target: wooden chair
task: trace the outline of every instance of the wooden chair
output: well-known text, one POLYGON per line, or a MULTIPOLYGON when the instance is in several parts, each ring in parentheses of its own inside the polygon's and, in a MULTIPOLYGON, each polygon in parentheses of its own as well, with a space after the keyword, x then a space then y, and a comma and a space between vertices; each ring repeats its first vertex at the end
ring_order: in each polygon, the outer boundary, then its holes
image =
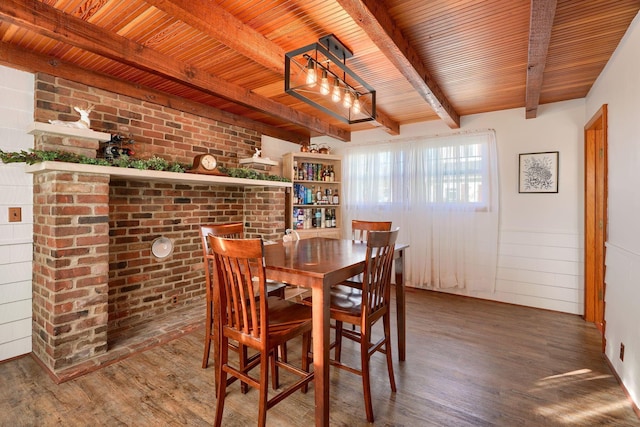
POLYGON ((374 231, 387 231, 391 230, 392 225, 392 221, 374 221, 352 220, 352 241, 358 241, 362 243, 367 241, 367 236, 369 232, 374 231))
POLYGON ((367 251, 362 283, 362 293, 354 294, 345 299, 343 295, 331 293, 331 317, 336 323, 335 357, 331 364, 340 368, 361 375, 363 380, 363 384, 366 416, 369 422, 374 422, 373 408, 371 399, 370 372, 369 362, 372 355, 378 352, 386 354, 388 372, 391 389, 394 393, 396 389, 394 376, 391 349, 390 318, 390 293, 394 248, 398 233, 398 229, 392 231, 371 231, 367 237, 367 251), (357 369, 343 364, 340 359, 342 337, 351 339, 360 343, 361 359, 361 368, 357 369), (382 320, 384 336, 375 343, 371 343, 373 325, 382 320), (359 331, 342 328, 344 322, 360 326, 359 331))
MULTIPOLYGON (((352 241, 357 242, 366 243, 368 234, 373 231, 390 231, 392 226, 392 221, 374 221, 352 220, 352 241)), ((341 284, 332 287, 331 292, 335 294, 341 294, 341 297, 347 299, 353 297, 360 298, 361 290, 362 275, 358 275, 350 280, 341 284)))
MULTIPOLYGON (((207 368, 209 359, 211 344, 214 337, 212 333, 214 304, 212 274, 213 270, 213 257, 210 250, 207 238, 210 235, 231 238, 236 238, 240 239, 244 237, 244 228, 241 222, 230 223, 203 225, 200 228, 200 233, 202 245, 206 283, 206 313, 205 336, 204 351, 202 364, 202 368, 207 368)), ((277 296, 284 299, 286 285, 281 283, 272 282, 267 285, 267 291, 269 296, 277 296)), ((237 346, 232 346, 232 349, 238 350, 237 346)))
POLYGON ((309 363, 307 359, 310 348, 312 324, 312 312, 309 307, 273 297, 268 298, 263 253, 263 242, 259 239, 227 239, 210 235, 208 239, 215 261, 215 286, 220 297, 219 312, 221 323, 220 362, 217 367, 219 380, 215 425, 221 426, 227 383, 227 374, 260 390, 258 426, 266 426, 266 411, 297 390, 307 386, 309 382, 313 380, 314 374, 308 372, 309 363), (267 394, 268 384, 269 360, 274 360, 276 366, 298 375, 300 379, 270 399, 267 394), (255 349, 259 354, 259 363, 238 368, 229 364, 229 340, 236 340, 240 345, 255 349), (281 360, 277 356, 277 347, 298 336, 303 336, 302 362, 303 370, 281 360), (250 375, 250 371, 259 364, 260 374, 259 378, 250 375), (253 297, 257 292, 258 298, 253 297))

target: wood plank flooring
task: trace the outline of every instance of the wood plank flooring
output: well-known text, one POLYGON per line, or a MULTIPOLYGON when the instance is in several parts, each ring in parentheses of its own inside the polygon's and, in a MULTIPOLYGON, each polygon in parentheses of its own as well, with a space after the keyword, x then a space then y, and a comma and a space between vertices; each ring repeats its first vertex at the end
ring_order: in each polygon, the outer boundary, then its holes
MULTIPOLYGON (((383 355, 373 357, 372 392, 377 426, 640 426, 640 421, 602 356, 597 330, 577 316, 503 304, 420 290, 410 290, 408 297, 408 346, 407 361, 400 363, 394 347, 395 370, 398 393, 390 392, 383 355)), ((0 364, 0 426, 202 426, 211 425, 214 419, 213 368, 201 369, 203 327, 194 332, 57 386, 30 356, 0 364)), ((364 413, 360 378, 348 372, 333 369, 331 373, 331 426, 368 426, 364 413)), ((305 395, 296 393, 269 411, 266 422, 271 426, 313 426, 313 389, 305 395)), ((236 382, 230 387, 225 407, 223 426, 251 426, 257 423, 257 391, 242 395, 236 382)), ((357 363, 355 346, 346 342, 342 359, 357 363)), ((299 345, 292 343, 289 347, 290 359, 299 357, 299 345)), ((286 383, 290 378, 283 372, 281 380, 286 383)))

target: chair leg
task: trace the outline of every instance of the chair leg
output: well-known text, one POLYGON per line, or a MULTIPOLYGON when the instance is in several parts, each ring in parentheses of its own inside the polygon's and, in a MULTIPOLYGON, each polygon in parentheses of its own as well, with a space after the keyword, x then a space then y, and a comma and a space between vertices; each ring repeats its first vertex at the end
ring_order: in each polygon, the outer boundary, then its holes
POLYGON ((268 383, 269 361, 270 357, 275 357, 275 354, 270 356, 270 352, 262 351, 260 357, 261 361, 260 362, 260 387, 259 406, 259 410, 258 427, 266 427, 266 418, 268 395, 268 383))
POLYGON ((214 427, 220 427, 222 423, 222 418, 226 393, 227 381, 227 373, 222 368, 222 366, 228 363, 228 342, 225 339, 221 344, 221 353, 218 365, 215 367, 217 371, 216 376, 218 380, 217 387, 217 392, 216 413, 214 427))
MULTIPOLYGON (((305 333, 302 337, 302 350, 301 365, 301 369, 306 372, 309 372, 310 360, 309 356, 311 351, 311 333, 305 333)), ((308 384, 306 384, 300 389, 303 394, 307 393, 308 389, 308 384)))
POLYGON ((396 392, 396 387, 393 366, 391 339, 390 326, 390 314, 388 313, 383 316, 383 320, 385 340, 385 351, 386 355, 389 378, 391 388, 393 392, 396 392))
POLYGON ((288 362, 287 357, 287 343, 285 342, 278 347, 278 351, 281 362, 282 361, 286 363, 288 362))
MULTIPOLYGON (((239 370, 244 373, 246 373, 246 368, 248 356, 248 351, 246 346, 240 344, 238 345, 239 361, 239 370)), ((241 393, 245 395, 248 391, 248 384, 244 382, 241 382, 241 393)))
POLYGON ((370 357, 369 352, 369 343, 370 339, 368 335, 362 334, 360 343, 361 345, 361 370, 363 385, 363 389, 365 405, 366 417, 369 422, 374 422, 374 418, 373 411, 371 394, 369 360, 370 357))
POLYGON ((211 344, 211 333, 212 325, 211 312, 211 308, 207 302, 207 312, 205 329, 204 352, 202 364, 202 369, 207 368, 208 364, 209 357, 211 344))
POLYGON ((279 355, 279 349, 275 349, 272 353, 270 359, 269 357, 270 362, 270 366, 272 378, 272 386, 273 390, 277 390, 279 386, 279 375, 278 368, 276 364, 277 359, 279 358, 278 353, 279 355))
POLYGON ((343 322, 341 321, 336 321, 335 330, 335 351, 334 356, 336 361, 339 362, 341 361, 341 350, 342 338, 343 322))

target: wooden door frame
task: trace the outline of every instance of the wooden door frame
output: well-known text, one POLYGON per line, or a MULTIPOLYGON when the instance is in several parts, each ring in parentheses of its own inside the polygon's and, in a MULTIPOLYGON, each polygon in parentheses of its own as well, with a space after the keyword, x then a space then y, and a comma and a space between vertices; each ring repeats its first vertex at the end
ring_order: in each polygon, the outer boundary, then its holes
POLYGON ((605 299, 605 245, 607 234, 607 180, 608 176, 607 165, 607 103, 603 105, 586 124, 584 128, 584 149, 585 163, 584 177, 585 181, 584 196, 584 277, 585 289, 584 320, 595 323, 602 335, 602 346, 603 352, 605 347, 605 299))

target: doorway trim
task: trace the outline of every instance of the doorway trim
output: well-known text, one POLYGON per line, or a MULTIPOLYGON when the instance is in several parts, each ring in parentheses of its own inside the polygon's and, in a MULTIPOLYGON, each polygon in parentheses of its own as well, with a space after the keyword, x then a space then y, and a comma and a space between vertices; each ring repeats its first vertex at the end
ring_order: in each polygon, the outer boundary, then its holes
POLYGON ((587 123, 584 128, 584 148, 585 164, 584 177, 585 181, 584 192, 584 274, 585 292, 584 317, 585 321, 594 323, 602 335, 602 351, 605 347, 605 292, 606 288, 605 277, 605 259, 606 251, 605 244, 607 236, 607 181, 608 177, 607 164, 607 103, 602 106, 587 123))

